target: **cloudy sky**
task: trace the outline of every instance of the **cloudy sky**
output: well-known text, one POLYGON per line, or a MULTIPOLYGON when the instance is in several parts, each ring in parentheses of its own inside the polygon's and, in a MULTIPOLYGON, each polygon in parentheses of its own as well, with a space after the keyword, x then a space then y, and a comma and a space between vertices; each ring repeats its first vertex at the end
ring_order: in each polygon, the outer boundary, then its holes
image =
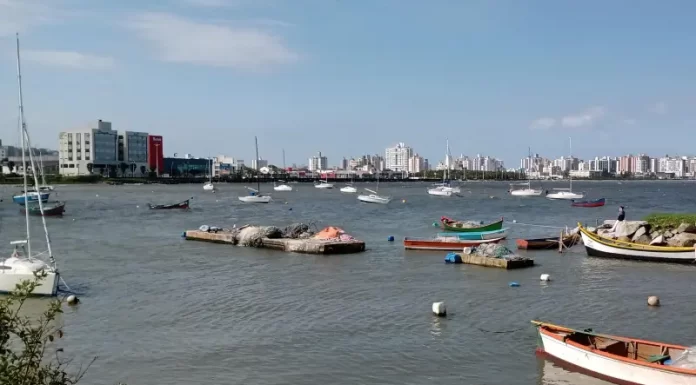
POLYGON ((149 2, 130 0, 0 0, 0 137, 4 144, 18 144, 14 33, 21 34, 26 116, 35 144, 56 148, 58 132, 98 119, 112 121, 115 129, 143 131, 165 135, 165 154, 190 153, 199 156, 224 154, 250 160, 253 156, 253 136, 258 135, 261 156, 277 164, 285 148, 288 163, 301 163, 320 150, 336 165, 340 158, 380 152, 397 142, 406 142, 427 158, 438 161, 443 155, 447 137, 454 154, 482 154, 500 157, 509 166, 517 166, 529 147, 548 158, 568 154, 568 137, 573 137, 573 153, 581 157, 645 152, 652 155, 696 153, 693 144, 696 122, 695 56, 692 49, 696 26, 691 19, 696 12, 696 2, 631 0, 598 1, 432 0, 161 0, 149 2))

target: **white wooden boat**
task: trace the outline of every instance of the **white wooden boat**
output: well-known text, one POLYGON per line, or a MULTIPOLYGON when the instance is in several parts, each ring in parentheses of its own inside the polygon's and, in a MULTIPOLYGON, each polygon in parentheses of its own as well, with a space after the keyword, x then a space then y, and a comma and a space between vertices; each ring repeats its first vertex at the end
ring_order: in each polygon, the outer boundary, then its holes
POLYGON ((692 247, 678 247, 647 245, 621 241, 602 237, 589 231, 579 224, 579 229, 588 255, 595 257, 613 258, 639 260, 661 262, 684 263, 696 263, 696 250, 692 247))
POLYGON ((341 188, 340 187, 340 192, 345 193, 357 193, 357 189, 353 186, 352 185, 348 185, 341 188))
POLYGON ((619 384, 640 385, 696 385, 696 367, 693 362, 696 353, 683 346, 601 334, 588 331, 582 331, 537 321, 531 321, 536 325, 538 336, 538 352, 546 355, 560 363, 598 378, 619 384))
POLYGON ((546 194, 546 198, 553 200, 569 200, 580 199, 584 198, 584 193, 575 193, 571 191, 573 190, 567 189, 563 189, 559 188, 554 190, 556 191, 551 193, 546 194))

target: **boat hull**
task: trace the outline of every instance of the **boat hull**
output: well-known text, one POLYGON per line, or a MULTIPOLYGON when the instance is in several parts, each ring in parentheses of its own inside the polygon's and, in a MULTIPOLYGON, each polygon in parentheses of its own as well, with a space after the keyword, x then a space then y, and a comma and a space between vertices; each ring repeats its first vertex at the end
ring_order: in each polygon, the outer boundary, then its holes
MULTIPOLYGON (((47 202, 51 193, 46 192, 35 193, 29 192, 26 199, 30 202, 37 202, 39 199, 39 195, 42 202, 47 202)), ((12 197, 14 202, 21 205, 25 204, 25 194, 19 194, 12 197)))
POLYGON ((642 385, 672 384, 677 385, 696 385, 696 370, 692 374, 666 369, 670 366, 648 363, 622 357, 614 356, 600 349, 589 348, 572 341, 568 342, 564 341, 562 337, 539 326, 537 329, 540 345, 537 349, 538 353, 549 355, 556 360, 593 376, 599 378, 619 384, 642 385))
POLYGON ((499 230, 502 229, 503 223, 503 218, 499 221, 477 227, 465 228, 459 227, 455 224, 460 223, 455 221, 451 222, 447 222, 441 218, 440 227, 445 230, 448 231, 464 233, 467 232, 479 232, 499 230))
MULTIPOLYGON (((60 216, 64 214, 65 208, 65 203, 57 203, 52 205, 49 203, 44 204, 44 211, 43 216, 60 216)), ((28 209, 30 215, 34 215, 41 216, 41 211, 38 202, 34 204, 30 204, 28 209)), ((20 212, 25 213, 26 209, 23 204, 20 212)))
POLYGON ((256 195, 252 196, 241 196, 237 198, 242 202, 247 203, 268 203, 271 201, 271 197, 266 195, 258 196, 259 195, 256 195))
POLYGON ((366 203, 383 204, 387 204, 391 202, 392 198, 390 197, 384 197, 376 195, 360 195, 356 198, 360 201, 366 203))
POLYGON ((635 260, 657 262, 680 263, 685 263, 689 264, 696 263, 696 249, 688 247, 678 247, 656 246, 644 245, 635 243, 618 241, 602 238, 594 234, 590 233, 582 227, 580 227, 581 236, 587 252, 588 256, 607 258, 635 260))
POLYGON ((280 185, 278 186, 274 186, 274 191, 291 191, 294 189, 290 186, 286 185, 280 185))
POLYGON ((204 191, 213 191, 215 190, 215 186, 211 183, 206 183, 203 187, 204 191))
POLYGON ((526 197, 540 196, 543 194, 543 190, 525 189, 520 189, 518 190, 513 190, 509 193, 513 196, 526 197))
POLYGON ((477 241, 473 240, 463 240, 449 241, 433 239, 415 238, 404 238, 404 248, 408 250, 428 250, 451 251, 460 251, 466 247, 474 247, 484 243, 496 243, 502 241, 504 238, 499 238, 487 240, 481 240, 477 241))
MULTIPOLYGON (((548 238, 526 239, 517 239, 516 244, 518 249, 529 250, 533 250, 558 249, 559 240, 557 236, 557 238, 550 237, 548 238)), ((579 240, 581 236, 575 235, 571 236, 567 236, 563 238, 563 245, 566 247, 571 247, 575 245, 579 240)))
MULTIPOLYGON (((15 289, 17 284, 27 280, 31 281, 37 278, 31 273, 22 274, 12 273, 4 273, 2 269, 0 269, 0 293, 5 294, 9 293, 15 289)), ((40 285, 36 287, 32 293, 33 296, 57 296, 59 277, 59 273, 55 272, 47 272, 46 277, 41 280, 40 285)))
POLYGON ((315 188, 322 189, 333 189, 334 187, 334 185, 333 184, 325 183, 321 183, 319 184, 315 184, 315 188))
POLYGON ((547 198, 551 200, 569 200, 580 199, 584 198, 584 194, 568 192, 558 192, 556 193, 550 193, 546 195, 546 199, 547 198))
POLYGON ((605 200, 604 198, 592 201, 572 202, 571 205, 573 207, 587 207, 585 208, 601 207, 605 205, 605 200))
POLYGON ((441 237, 453 237, 462 240, 483 240, 499 238, 506 238, 508 229, 506 227, 505 229, 489 231, 477 232, 464 232, 460 233, 452 232, 440 233, 436 236, 441 237))
POLYGON ((156 205, 148 204, 150 210, 158 210, 179 209, 189 209, 190 205, 190 202, 191 201, 187 200, 176 204, 164 205, 156 205))
POLYGON ((357 193, 357 189, 355 187, 349 186, 345 186, 347 187, 342 187, 340 190, 340 192, 345 193, 357 193))

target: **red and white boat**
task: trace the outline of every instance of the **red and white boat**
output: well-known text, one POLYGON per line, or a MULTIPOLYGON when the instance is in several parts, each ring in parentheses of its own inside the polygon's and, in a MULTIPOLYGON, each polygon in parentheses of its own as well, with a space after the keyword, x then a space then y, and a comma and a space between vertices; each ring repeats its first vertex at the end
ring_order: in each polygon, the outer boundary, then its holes
POLYGON ((482 240, 463 240, 456 237, 423 238, 404 238, 404 247, 408 250, 429 250, 452 251, 460 251, 467 247, 475 247, 485 243, 497 243, 505 239, 505 236, 497 238, 482 240))
POLYGON ((547 355, 552 359, 571 369, 611 382, 624 385, 696 385, 696 352, 692 352, 689 347, 595 333, 591 331, 582 331, 537 321, 531 321, 537 328, 539 340, 538 352, 547 355))

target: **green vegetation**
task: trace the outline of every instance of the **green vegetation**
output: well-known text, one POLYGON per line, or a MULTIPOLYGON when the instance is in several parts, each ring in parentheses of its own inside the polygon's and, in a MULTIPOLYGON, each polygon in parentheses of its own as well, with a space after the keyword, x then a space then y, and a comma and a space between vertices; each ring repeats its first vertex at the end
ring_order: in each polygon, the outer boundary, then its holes
POLYGON ((62 313, 61 302, 56 299, 50 301, 43 313, 38 319, 32 319, 21 314, 22 307, 35 288, 40 284, 41 279, 45 277, 45 273, 37 275, 35 281, 25 281, 17 285, 16 289, 8 296, 0 299, 0 384, 25 385, 66 385, 78 383, 87 369, 78 369, 74 372, 69 370, 70 359, 64 358, 64 352, 57 346, 60 340, 64 335, 62 329, 56 326, 58 315, 62 313))
POLYGON ((696 214, 663 213, 654 213, 645 217, 643 220, 649 223, 653 229, 660 229, 677 228, 680 224, 685 223, 696 224, 696 214))

